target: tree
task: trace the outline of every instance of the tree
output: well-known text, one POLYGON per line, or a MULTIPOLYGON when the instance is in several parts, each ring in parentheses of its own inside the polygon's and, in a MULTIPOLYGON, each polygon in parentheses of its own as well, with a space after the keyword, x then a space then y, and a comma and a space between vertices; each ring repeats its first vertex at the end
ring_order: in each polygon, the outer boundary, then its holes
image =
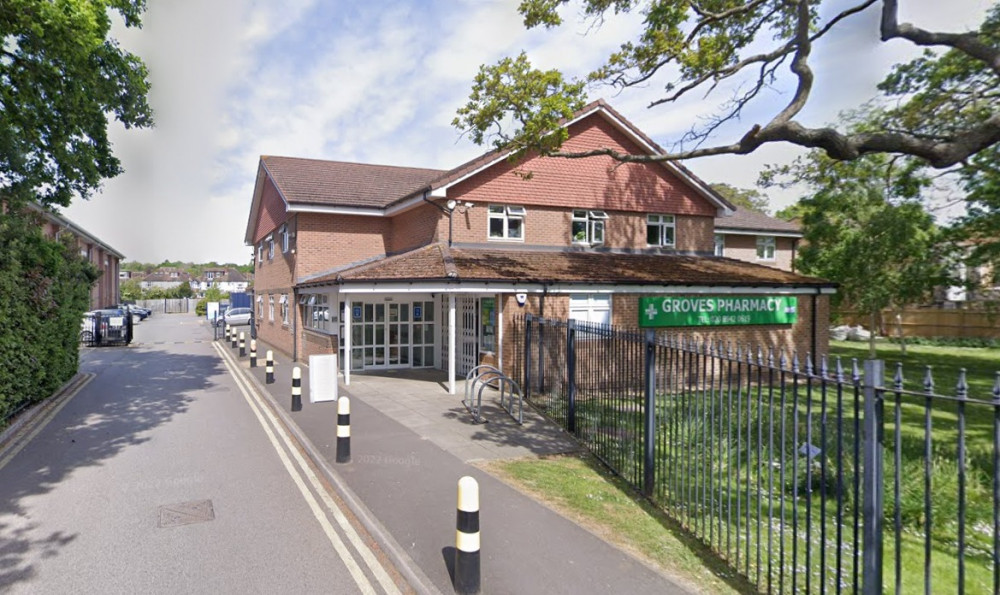
MULTIPOLYGON (((880 41, 902 40, 920 47, 939 49, 976 71, 985 86, 1000 83, 1000 48, 997 44, 1000 8, 992 7, 978 31, 957 33, 933 31, 898 21, 898 0, 857 0, 829 18, 821 17, 820 0, 669 0, 642 2, 631 0, 583 0, 583 13, 597 26, 618 14, 642 10, 646 24, 637 39, 628 40, 585 80, 567 80, 559 70, 542 71, 532 67, 525 53, 480 68, 467 104, 459 109, 453 124, 480 144, 491 142, 497 148, 575 158, 605 154, 622 161, 666 161, 722 154, 748 154, 768 143, 787 143, 824 150, 832 160, 852 160, 873 152, 916 156, 938 169, 958 164, 1000 140, 1000 114, 987 96, 978 110, 961 109, 968 101, 951 100, 955 92, 963 89, 960 76, 951 90, 941 89, 918 69, 896 68, 882 88, 888 97, 899 95, 900 106, 887 110, 887 121, 895 121, 900 127, 837 130, 833 125, 810 129, 796 119, 812 98, 814 75, 810 62, 816 42, 836 28, 848 27, 851 17, 863 11, 881 9, 880 41), (696 146, 660 155, 628 155, 604 147, 579 153, 559 151, 567 133, 558 126, 586 103, 586 83, 609 85, 621 91, 634 86, 649 86, 662 77, 668 78, 663 96, 651 102, 650 107, 668 104, 690 94, 718 92, 722 83, 735 82, 738 90, 703 127, 690 130, 683 140, 696 146), (723 124, 738 119, 748 105, 773 101, 774 95, 764 95, 787 64, 796 86, 786 102, 765 124, 754 124, 734 142, 713 146, 700 146, 723 124), (921 113, 920 98, 936 97, 942 101, 923 110, 952 123, 951 128, 940 127, 939 134, 925 135, 920 124, 903 116, 921 113)), ((569 0, 522 0, 519 9, 526 27, 557 27, 563 23, 560 10, 569 0)))
POLYGON ((143 299, 143 294, 140 281, 137 279, 128 279, 120 283, 119 290, 120 296, 123 301, 133 302, 140 299, 143 299))
POLYGON ((772 170, 763 180, 764 184, 804 184, 810 191, 798 204, 805 241, 796 258, 796 267, 803 272, 836 281, 840 285, 835 298, 837 304, 857 309, 870 317, 872 330, 871 355, 875 356, 874 343, 879 315, 886 308, 898 308, 923 298, 935 287, 946 283, 949 250, 932 218, 920 200, 920 193, 931 184, 931 179, 906 169, 897 172, 899 164, 885 155, 869 155, 850 162, 834 160, 815 150, 791 165, 772 170))
POLYGON ((0 188, 8 204, 33 200, 44 205, 68 205, 75 196, 86 197, 105 179, 121 173, 120 161, 113 155, 107 133, 108 117, 113 116, 127 128, 151 126, 153 116, 145 98, 149 88, 146 68, 138 57, 121 49, 115 40, 108 38, 111 25, 110 10, 119 13, 128 27, 139 27, 146 0, 6 0, 0 4, 0 29, 3 41, 0 50, 0 188))
POLYGON ((715 183, 710 185, 710 187, 731 203, 736 206, 761 213, 767 214, 769 207, 769 202, 767 197, 759 191, 754 189, 744 189, 735 187, 725 183, 715 183))
POLYGON ((193 296, 193 291, 190 284, 187 282, 182 282, 174 289, 174 297, 179 298, 189 298, 193 296))

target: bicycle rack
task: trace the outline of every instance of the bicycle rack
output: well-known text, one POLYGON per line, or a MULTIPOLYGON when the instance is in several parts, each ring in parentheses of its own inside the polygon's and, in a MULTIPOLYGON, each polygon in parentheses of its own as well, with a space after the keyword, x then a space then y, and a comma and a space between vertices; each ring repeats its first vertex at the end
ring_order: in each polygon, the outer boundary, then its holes
POLYGON ((495 367, 488 365, 479 365, 469 371, 466 378, 465 397, 462 402, 472 414, 475 423, 487 423, 482 416, 482 393, 487 387, 497 389, 500 393, 500 406, 520 424, 523 425, 523 394, 518 384, 495 367), (517 398, 515 415, 515 394, 517 398), (475 389, 478 383, 478 391, 475 389))

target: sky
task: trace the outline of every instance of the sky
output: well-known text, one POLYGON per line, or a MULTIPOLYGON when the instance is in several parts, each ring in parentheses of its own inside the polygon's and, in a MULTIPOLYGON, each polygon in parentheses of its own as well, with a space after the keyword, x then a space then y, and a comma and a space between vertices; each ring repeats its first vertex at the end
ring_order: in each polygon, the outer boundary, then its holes
MULTIPOLYGON (((619 44, 641 30, 641 15, 610 16, 599 26, 581 19, 578 5, 563 9, 565 24, 556 30, 525 30, 516 9, 519 0, 407 0, 380 2, 334 0, 151 0, 140 30, 116 26, 111 35, 148 64, 152 86, 149 100, 155 112, 155 128, 129 131, 112 122, 109 136, 126 172, 108 181, 88 201, 77 200, 62 213, 132 261, 250 262, 252 249, 243 243, 260 155, 277 155, 390 165, 450 169, 484 152, 451 126, 457 108, 466 102, 479 66, 526 51, 535 66, 580 77, 600 65, 619 44)), ((811 103, 798 119, 808 126, 833 123, 838 113, 870 98, 890 66, 918 55, 906 41, 878 42, 878 10, 874 7, 848 20, 838 33, 816 44, 812 62, 817 78, 811 103)), ((726 96, 695 94, 683 102, 648 108, 649 102, 663 95, 664 78, 649 85, 620 92, 607 86, 589 89, 590 99, 602 98, 668 150, 701 118, 711 115, 726 96)), ((748 156, 720 156, 686 161, 685 165, 706 181, 752 189, 763 166, 788 162, 802 152, 792 146, 768 146, 748 156)), ((901 20, 935 30, 964 30, 976 27, 990 1, 900 0, 901 20)), ((787 75, 756 108, 744 112, 742 120, 717 131, 714 143, 732 143, 754 123, 765 123, 787 103, 792 87, 787 75)), ((797 200, 795 191, 769 191, 773 212, 797 200)), ((835 0, 827 12, 846 4, 835 0)))

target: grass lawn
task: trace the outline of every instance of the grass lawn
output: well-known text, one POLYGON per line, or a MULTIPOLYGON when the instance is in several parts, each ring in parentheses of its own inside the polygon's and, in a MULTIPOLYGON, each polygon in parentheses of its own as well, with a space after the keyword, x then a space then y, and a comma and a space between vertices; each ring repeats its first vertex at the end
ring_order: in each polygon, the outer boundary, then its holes
POLYGON ((611 542, 641 558, 693 591, 712 594, 757 593, 755 589, 724 564, 719 558, 700 542, 689 535, 657 508, 636 494, 617 478, 610 474, 600 462, 588 455, 497 461, 481 464, 484 469, 611 542))

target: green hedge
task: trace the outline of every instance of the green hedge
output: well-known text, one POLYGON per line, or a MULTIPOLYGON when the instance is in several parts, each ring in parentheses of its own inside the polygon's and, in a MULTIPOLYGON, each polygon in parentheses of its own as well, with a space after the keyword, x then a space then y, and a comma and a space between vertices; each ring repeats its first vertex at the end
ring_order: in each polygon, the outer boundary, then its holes
POLYGON ((90 288, 99 275, 98 271, 80 256, 68 234, 63 242, 46 239, 33 215, 8 212, 0 216, 0 343, 0 427, 14 413, 29 403, 41 400, 50 395, 75 374, 78 368, 79 337, 82 313, 88 309, 90 288))
MULTIPOLYGON (((909 345, 922 345, 946 347, 988 348, 1000 348, 1000 339, 983 337, 906 337, 905 342, 909 345)), ((890 337, 888 341, 899 344, 899 339, 895 337, 890 337)))

